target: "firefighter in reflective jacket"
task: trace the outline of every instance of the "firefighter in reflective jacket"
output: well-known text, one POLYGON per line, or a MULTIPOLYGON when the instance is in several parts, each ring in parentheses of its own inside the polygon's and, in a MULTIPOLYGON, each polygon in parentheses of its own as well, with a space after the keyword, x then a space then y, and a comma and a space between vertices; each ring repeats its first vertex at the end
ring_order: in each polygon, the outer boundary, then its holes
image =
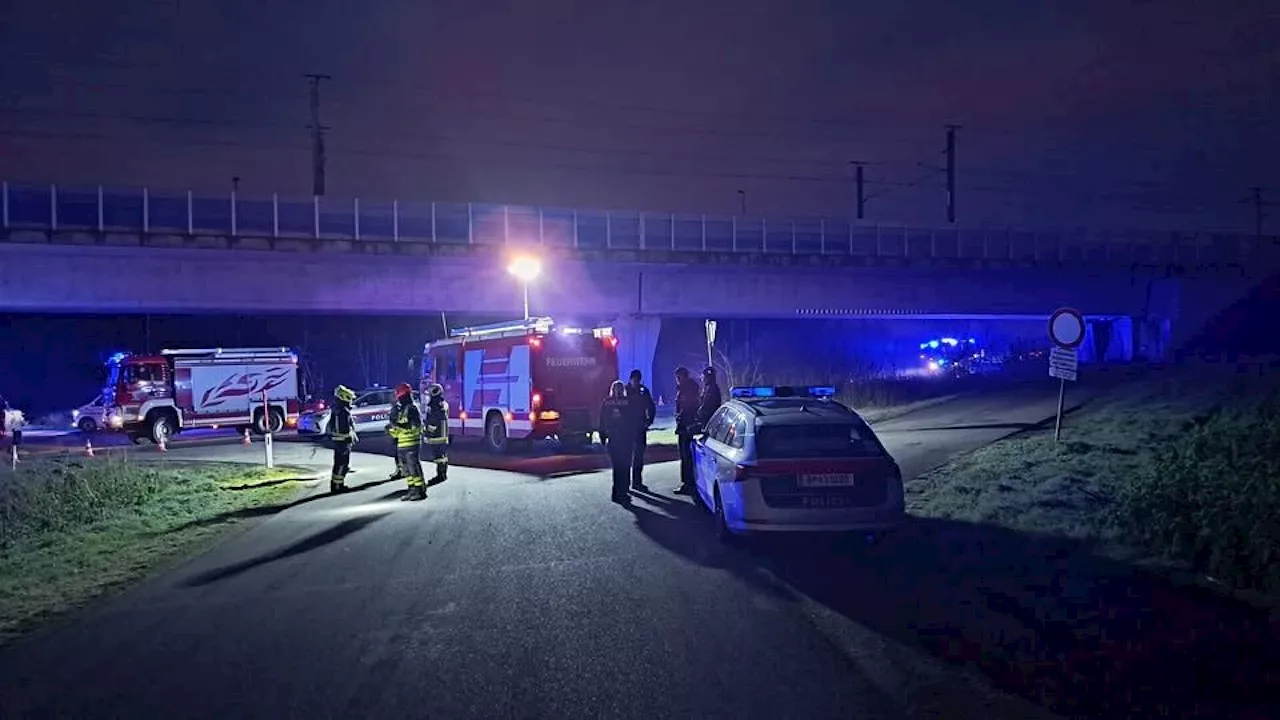
POLYGON ((332 412, 332 419, 330 425, 330 438, 333 444, 333 464, 331 476, 330 490, 333 494, 346 491, 345 478, 349 471, 352 445, 358 440, 351 413, 351 405, 356 395, 354 391, 343 385, 339 385, 334 391, 336 402, 332 412))
POLYGON ((443 386, 434 383, 429 386, 425 420, 425 441, 430 451, 436 470, 432 483, 444 482, 447 478, 449 433, 448 422, 448 405, 443 396, 443 386))
POLYGON ((427 495, 420 459, 420 447, 423 429, 422 414, 413 399, 412 388, 406 383, 400 383, 395 389, 396 404, 393 406, 389 431, 396 443, 397 462, 405 476, 408 491, 401 500, 415 501, 425 499, 427 495))

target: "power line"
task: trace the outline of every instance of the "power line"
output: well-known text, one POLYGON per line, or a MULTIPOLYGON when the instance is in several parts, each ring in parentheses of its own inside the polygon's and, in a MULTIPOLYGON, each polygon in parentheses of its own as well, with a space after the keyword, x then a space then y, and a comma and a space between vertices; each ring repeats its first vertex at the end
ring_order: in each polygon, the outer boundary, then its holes
MULTIPOLYGON (((542 162, 513 159, 504 157, 486 159, 487 164, 511 166, 558 169, 614 175, 699 178, 735 180, 756 180, 848 185, 848 177, 793 174, 711 172, 694 170, 622 167, 606 167, 576 163, 542 162)), ((158 146, 226 147, 281 151, 307 152, 307 146, 206 139, 172 142, 149 136, 142 137, 103 133, 70 133, 16 129, 0 129, 0 136, 24 137, 38 139, 59 139, 124 142, 153 147, 158 146)), ((335 154, 399 159, 456 160, 454 155, 399 149, 352 148, 328 148, 335 154)), ((866 200, 913 188, 943 187, 924 183, 944 172, 943 168, 931 168, 927 174, 907 182, 880 179, 867 182, 885 189, 865 195, 866 200)), ((1132 204, 1135 197, 1116 193, 1075 193, 1056 190, 1046 194, 1082 196, 1094 201, 1112 200, 1132 204)), ((1027 195, 1026 187, 979 186, 968 186, 971 191, 1016 195, 1027 195)))
MULTIPOLYGON (((678 151, 656 151, 625 148, 589 148, 581 146, 530 142, 491 138, 479 139, 446 133, 415 133, 411 138, 465 142, 480 142, 511 147, 568 152, 577 152, 665 158, 674 158, 719 161, 742 161, 805 165, 836 170, 841 166, 839 162, 806 158, 757 155, 689 153, 678 151)), ((63 111, 40 108, 0 108, 0 113, 38 114, 60 117, 64 116, 104 120, 117 120, 130 122, 234 128, 243 126, 234 121, 186 117, 110 114, 76 111, 63 111)), ((275 123, 261 124, 262 128, 286 128, 291 126, 275 123)), ((868 165, 891 167, 895 163, 879 162, 864 162, 868 165)), ((392 134, 407 139, 411 136, 392 134)))
MULTIPOLYGON (((631 103, 623 103, 579 96, 569 99, 550 97, 543 95, 524 95, 506 90, 482 89, 465 89, 437 83, 409 83, 397 87, 427 92, 440 96, 491 98, 508 102, 554 107, 558 109, 589 107, 621 111, 626 113, 645 112, 687 117, 700 117, 714 121, 724 121, 725 115, 710 111, 690 110, 631 103)), ((92 82, 69 79, 58 81, 62 84, 78 86, 144 90, 151 94, 208 95, 237 95, 276 99, 292 93, 268 92, 256 92, 226 88, 155 88, 146 83, 92 82)), ((744 114, 735 112, 734 117, 829 127, 834 130, 853 126, 884 127, 883 118, 867 116, 832 116, 824 117, 754 112, 744 114)), ((996 136, 1033 139, 1039 142, 1046 138, 1042 135, 997 128, 982 128, 970 131, 996 136)), ((1099 140, 1104 136, 1077 133, 1069 135, 1056 134, 1057 139, 1089 142, 1099 140)), ((126 69, 151 70, 164 68, 161 64, 119 63, 119 67, 126 69)), ((1162 153, 1168 152, 1168 148, 1138 144, 1126 140, 1128 147, 1162 153)), ((42 62, 48 61, 44 56, 34 56, 42 62)))
MULTIPOLYGON (((103 114, 82 111, 28 108, 0 108, 0 112, 39 113, 48 115, 180 124, 236 127, 236 122, 201 118, 103 114)), ((794 133, 779 131, 708 129, 667 126, 658 126, 610 121, 609 128, 625 128, 667 135, 674 133, 728 139, 746 137, 769 137, 790 140, 796 139, 794 133)), ((678 153, 683 157, 717 160, 729 159, 761 162, 794 163, 836 170, 844 166, 842 162, 804 158, 782 158, 753 155, 718 156, 714 155, 678 153)), ((1079 175, 1039 170, 1020 170, 969 166, 970 173, 1073 180, 1079 175)), ((485 110, 481 113, 507 119, 556 123, 581 128, 581 119, 506 113, 485 110)), ((592 149, 570 146, 540 145, 541 149, 566 151, 661 156, 668 154, 649 151, 610 149, 592 149)), ((1180 190, 1178 186, 1144 180, 1136 180, 1126 183, 1130 185, 1180 190)), ((473 141, 468 138, 434 132, 429 137, 442 140, 473 141)), ((904 165, 904 163, 864 161, 867 166, 891 167, 904 165)), ((532 144, 516 141, 497 140, 492 142, 505 144, 512 147, 532 147, 532 144)), ((425 133, 414 137, 428 137, 425 133)), ((855 142, 851 138, 843 141, 855 142)))

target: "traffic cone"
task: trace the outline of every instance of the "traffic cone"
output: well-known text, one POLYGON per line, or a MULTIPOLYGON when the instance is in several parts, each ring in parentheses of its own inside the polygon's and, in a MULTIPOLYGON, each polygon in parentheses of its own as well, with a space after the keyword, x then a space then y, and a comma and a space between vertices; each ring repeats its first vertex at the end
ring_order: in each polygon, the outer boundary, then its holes
POLYGON ((660 406, 664 406, 666 405, 664 396, 660 395, 658 399, 657 405, 660 406))
POLYGON ((95 457, 94 450, 92 444, 90 440, 86 440, 84 451, 84 457, 89 458, 95 457))
POLYGON ((241 445, 250 445, 252 442, 249 429, 246 428, 244 431, 241 445))
POLYGON ((163 453, 167 453, 167 443, 165 437, 161 436, 157 444, 159 452, 163 453))

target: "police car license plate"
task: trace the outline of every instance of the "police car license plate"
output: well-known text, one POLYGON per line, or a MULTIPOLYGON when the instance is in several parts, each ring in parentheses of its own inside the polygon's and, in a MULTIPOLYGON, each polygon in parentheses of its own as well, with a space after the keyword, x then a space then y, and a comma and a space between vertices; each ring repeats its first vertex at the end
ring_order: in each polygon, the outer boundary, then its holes
POLYGON ((842 474, 801 474, 798 478, 798 487, 805 488, 851 487, 855 485, 855 479, 852 474, 844 473, 842 474))

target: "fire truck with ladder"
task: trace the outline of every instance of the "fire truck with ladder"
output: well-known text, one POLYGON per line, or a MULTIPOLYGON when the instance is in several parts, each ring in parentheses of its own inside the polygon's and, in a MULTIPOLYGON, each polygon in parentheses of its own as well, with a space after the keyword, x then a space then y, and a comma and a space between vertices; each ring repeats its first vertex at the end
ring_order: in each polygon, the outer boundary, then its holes
POLYGON ((585 448, 598 427, 600 406, 612 382, 618 379, 617 338, 610 327, 580 328, 557 325, 551 318, 541 318, 454 329, 448 338, 426 344, 421 361, 421 388, 424 399, 427 387, 434 382, 441 385, 449 405, 449 424, 451 436, 482 438, 489 451, 503 454, 513 440, 523 443, 556 436, 568 450, 585 448))
POLYGON ((136 443, 145 437, 157 443, 188 428, 251 428, 259 434, 279 432, 286 427, 296 427, 301 403, 297 354, 288 348, 163 349, 158 355, 116 353, 106 361, 107 379, 103 393, 107 428, 127 433, 136 443))

